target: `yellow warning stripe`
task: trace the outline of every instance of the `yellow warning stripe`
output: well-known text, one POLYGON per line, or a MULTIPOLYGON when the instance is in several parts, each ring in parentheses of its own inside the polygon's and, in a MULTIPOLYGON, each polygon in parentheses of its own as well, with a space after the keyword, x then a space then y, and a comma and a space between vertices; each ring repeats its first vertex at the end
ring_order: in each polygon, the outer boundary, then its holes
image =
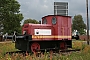
POLYGON ((34 35, 32 35, 32 38, 71 38, 71 36, 44 36, 38 35, 40 36, 34 35))

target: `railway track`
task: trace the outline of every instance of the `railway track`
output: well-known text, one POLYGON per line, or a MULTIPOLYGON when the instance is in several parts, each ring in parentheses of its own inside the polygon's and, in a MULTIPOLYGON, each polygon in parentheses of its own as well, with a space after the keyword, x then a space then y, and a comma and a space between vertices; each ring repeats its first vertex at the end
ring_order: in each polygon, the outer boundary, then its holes
POLYGON ((19 54, 25 56, 30 53, 26 51, 13 51, 11 52, 7 52, 3 55, 10 54, 8 55, 13 55, 14 53, 14 55, 18 54, 19 56, 19 54))
POLYGON ((23 54, 21 55, 26 56, 30 54, 31 55, 35 54, 36 56, 41 57, 39 56, 43 54, 44 56, 45 53, 49 55, 50 57, 51 54, 55 56, 57 55, 61 55, 59 54, 64 55, 70 55, 71 52, 79 52, 81 50, 79 49, 72 49, 70 50, 58 50, 54 51, 56 50, 52 51, 54 50, 47 51, 43 50, 45 51, 39 51, 35 53, 31 53, 26 51, 19 51, 7 52, 4 54, 11 54, 9 55, 18 54, 23 54))

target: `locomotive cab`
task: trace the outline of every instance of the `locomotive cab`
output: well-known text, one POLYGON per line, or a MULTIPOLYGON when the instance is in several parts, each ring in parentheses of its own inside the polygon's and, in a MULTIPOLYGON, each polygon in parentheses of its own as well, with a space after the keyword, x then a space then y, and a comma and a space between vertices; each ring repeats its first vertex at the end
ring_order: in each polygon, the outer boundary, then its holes
POLYGON ((45 24, 51 24, 53 26, 55 34, 54 32, 54 36, 55 36, 59 37, 54 39, 56 40, 71 40, 72 39, 71 30, 72 32, 71 27, 71 17, 70 16, 66 16, 56 15, 49 15, 42 18, 42 23, 45 24))

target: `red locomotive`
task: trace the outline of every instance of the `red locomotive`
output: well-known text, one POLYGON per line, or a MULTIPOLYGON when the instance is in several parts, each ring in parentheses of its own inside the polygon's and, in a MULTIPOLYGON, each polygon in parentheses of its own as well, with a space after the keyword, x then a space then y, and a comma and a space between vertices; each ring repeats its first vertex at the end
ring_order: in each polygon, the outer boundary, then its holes
POLYGON ((42 24, 29 24, 31 23, 25 24, 23 25, 22 32, 24 34, 20 35, 14 35, 13 38, 15 42, 15 47, 18 49, 25 51, 30 51, 34 52, 38 50, 43 50, 47 49, 45 50, 52 49, 62 49, 71 48, 72 46, 72 37, 71 30, 72 32, 71 27, 71 17, 69 16, 53 15, 50 15, 42 17, 42 24))

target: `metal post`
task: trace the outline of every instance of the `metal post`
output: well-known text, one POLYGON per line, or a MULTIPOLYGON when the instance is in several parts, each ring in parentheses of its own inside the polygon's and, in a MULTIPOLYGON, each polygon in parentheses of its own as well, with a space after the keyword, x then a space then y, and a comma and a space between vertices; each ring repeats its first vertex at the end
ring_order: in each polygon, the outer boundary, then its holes
POLYGON ((89 24, 88 13, 88 0, 86 0, 86 4, 87 14, 87 43, 89 46, 89 24))

